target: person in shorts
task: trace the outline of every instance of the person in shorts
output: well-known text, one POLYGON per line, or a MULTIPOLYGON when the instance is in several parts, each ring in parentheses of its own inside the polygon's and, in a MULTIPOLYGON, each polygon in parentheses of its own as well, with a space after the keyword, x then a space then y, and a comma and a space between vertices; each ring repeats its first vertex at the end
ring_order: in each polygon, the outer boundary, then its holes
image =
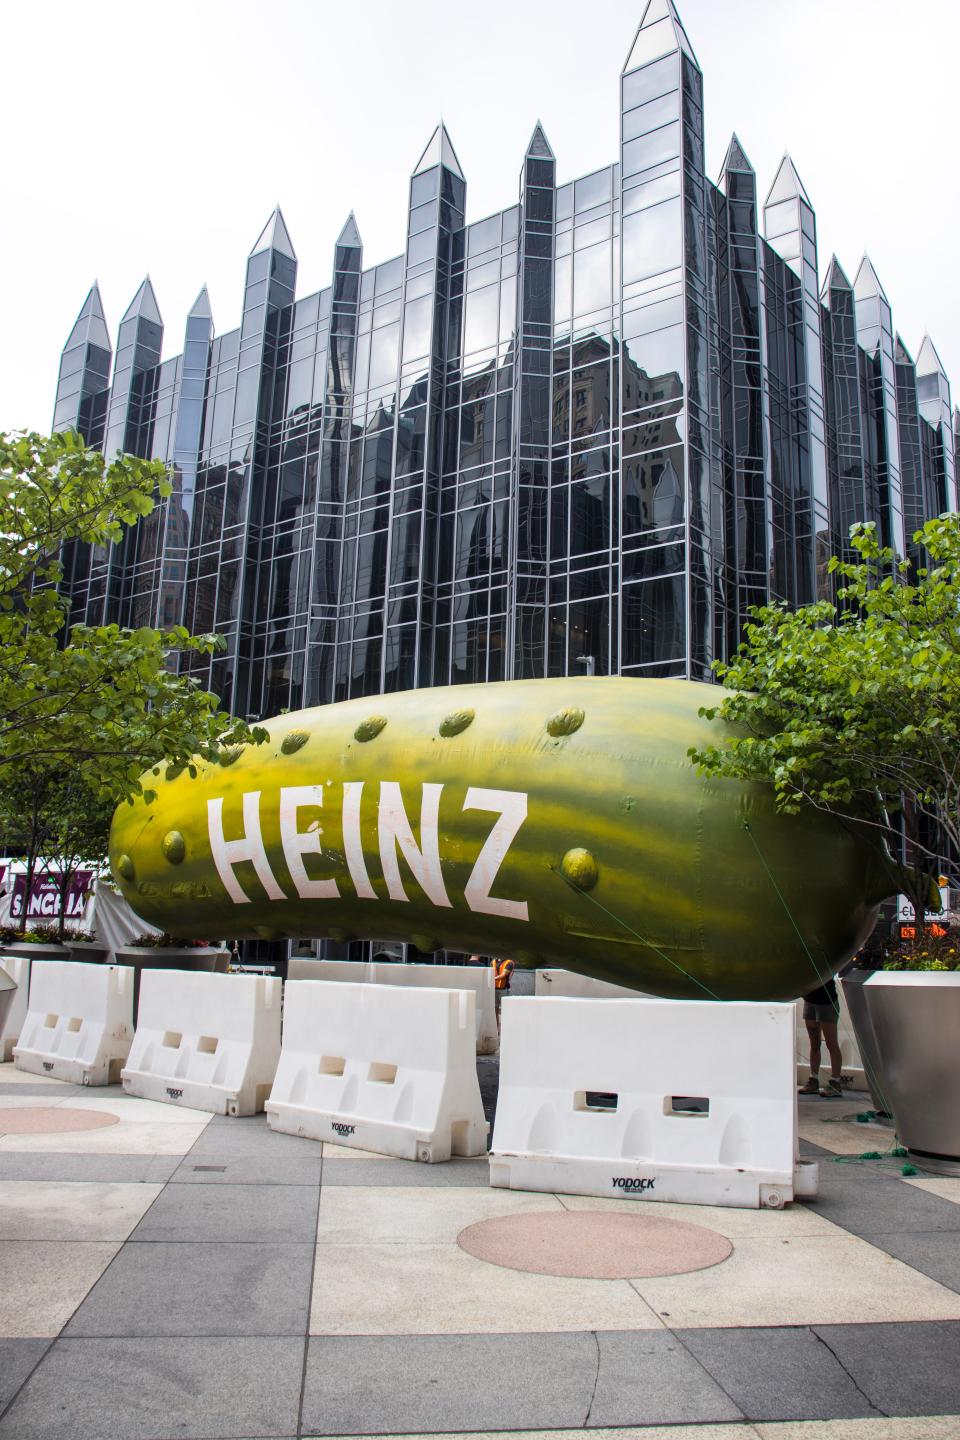
POLYGON ((810 1077, 800 1089, 800 1094, 817 1095, 830 1098, 842 1096, 842 1056, 838 1036, 839 1002, 835 980, 831 979, 806 994, 803 1004, 803 1016, 809 1040, 809 1057, 810 1077), (830 1079, 821 1085, 820 1072, 822 1045, 826 1046, 831 1065, 830 1079))

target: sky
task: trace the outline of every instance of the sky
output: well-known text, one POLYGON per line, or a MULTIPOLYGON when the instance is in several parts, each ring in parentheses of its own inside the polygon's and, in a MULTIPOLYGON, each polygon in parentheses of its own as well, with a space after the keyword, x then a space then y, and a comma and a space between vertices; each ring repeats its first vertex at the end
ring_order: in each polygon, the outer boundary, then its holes
MULTIPOLYGON (((349 7, 321 0, 172 0, 154 6, 123 0, 34 0, 4 7, 0 28, 6 61, 0 103, 5 191, 0 232, 0 430, 50 427, 59 353, 91 283, 98 278, 111 336, 145 274, 150 273, 165 323, 164 357, 180 352, 187 310, 206 282, 219 334, 239 324, 245 261, 273 207, 280 203, 299 259, 298 295, 329 285, 334 243, 348 213, 355 210, 368 266, 402 250, 409 177, 441 114, 467 177, 467 220, 473 221, 516 201, 521 158, 538 117, 557 155, 559 184, 617 159, 617 81, 645 0, 460 0, 367 0, 349 7)), ((892 305, 894 323, 914 357, 929 330, 960 401, 960 188, 957 184, 960 0, 678 0, 679 10, 705 76, 707 174, 716 179, 734 129, 756 169, 762 200, 784 151, 789 149, 817 213, 821 282, 834 250, 851 278, 867 249, 892 305)))

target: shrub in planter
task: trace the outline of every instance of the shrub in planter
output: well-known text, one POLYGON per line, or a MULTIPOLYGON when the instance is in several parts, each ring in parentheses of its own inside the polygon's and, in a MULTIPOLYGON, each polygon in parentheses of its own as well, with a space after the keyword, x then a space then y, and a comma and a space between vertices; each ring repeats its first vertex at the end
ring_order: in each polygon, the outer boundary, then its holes
POLYGON ((48 925, 40 924, 22 931, 5 928, 4 934, 9 936, 4 943, 10 951, 31 954, 38 958, 66 958, 68 953, 65 945, 59 941, 57 925, 48 925))
POLYGON ((926 933, 915 941, 907 943, 901 942, 884 956, 880 969, 892 971, 943 972, 960 971, 960 933, 952 929, 947 929, 945 934, 926 933))
POLYGON ((137 937, 121 948, 125 949, 138 948, 171 948, 184 949, 209 948, 209 943, 205 940, 179 938, 165 932, 161 933, 148 933, 137 937))

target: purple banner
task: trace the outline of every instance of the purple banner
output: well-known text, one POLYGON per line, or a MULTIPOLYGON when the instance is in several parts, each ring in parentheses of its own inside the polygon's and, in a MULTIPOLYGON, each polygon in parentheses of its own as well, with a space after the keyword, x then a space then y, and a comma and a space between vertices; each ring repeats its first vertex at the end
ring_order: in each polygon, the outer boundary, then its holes
MULTIPOLYGON (((56 872, 46 872, 32 879, 27 915, 27 920, 57 921, 60 917, 61 904, 60 889, 60 874, 56 872)), ((83 914, 94 875, 90 870, 78 870, 71 878, 67 891, 66 919, 79 920, 83 914)), ((10 916, 12 920, 18 920, 22 917, 26 878, 23 873, 15 876, 11 898, 10 916)))

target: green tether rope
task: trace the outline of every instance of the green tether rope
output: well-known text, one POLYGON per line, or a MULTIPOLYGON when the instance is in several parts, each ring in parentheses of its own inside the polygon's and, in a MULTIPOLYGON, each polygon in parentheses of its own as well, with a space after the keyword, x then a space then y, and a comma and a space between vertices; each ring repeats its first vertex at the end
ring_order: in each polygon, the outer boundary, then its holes
MULTIPOLYGON (((780 889, 758 845, 748 822, 743 821, 743 827, 748 835, 767 876, 793 927, 821 985, 824 981, 810 950, 780 889)), ((836 1156, 832 1157, 836 1163, 846 1163, 885 1158, 901 1158, 906 1155, 905 1149, 897 1144, 897 1136, 894 1132, 894 1146, 887 1152, 865 1152, 858 1156, 836 1156)), ((885 1108, 886 1113, 892 1114, 879 1083, 878 1077, 874 1074, 876 1089, 885 1108)), ((838 999, 834 1007, 839 1021, 840 1007, 838 999)), ((911 1166, 904 1166, 904 1172, 916 1173, 911 1166)))
POLYGON ((640 942, 677 970, 701 989, 713 1000, 724 1002, 711 989, 648 939, 640 935, 625 921, 611 911, 594 897, 576 885, 555 866, 551 865, 547 867, 556 874, 578 895, 590 902, 640 942))
MULTIPOLYGON (((751 828, 748 822, 743 821, 743 828, 747 833, 768 878, 795 931, 803 949, 809 960, 820 985, 824 984, 824 979, 785 899, 756 841, 751 828)), ((839 1018, 839 1003, 837 1003, 836 1010, 839 1018)))

